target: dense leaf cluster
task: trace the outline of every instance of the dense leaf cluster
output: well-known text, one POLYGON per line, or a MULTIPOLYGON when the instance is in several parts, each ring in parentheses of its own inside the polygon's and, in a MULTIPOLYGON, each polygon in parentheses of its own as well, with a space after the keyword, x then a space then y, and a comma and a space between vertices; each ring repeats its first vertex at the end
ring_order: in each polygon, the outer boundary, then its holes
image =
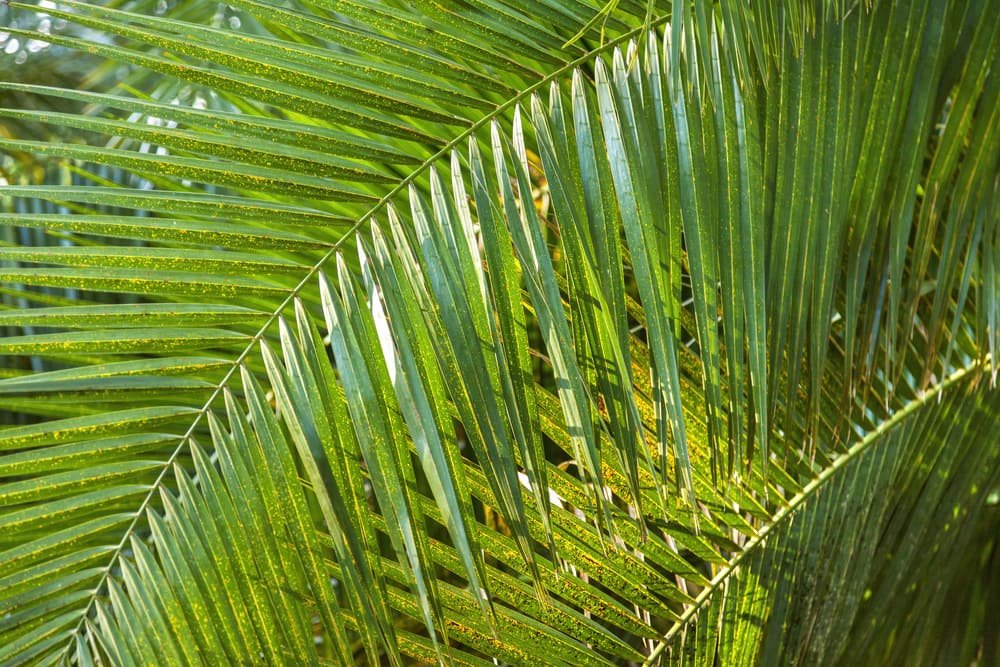
POLYGON ((5 156, 0 223, 0 476, 0 664, 682 664, 994 664, 1000 653, 991 625, 1000 595, 1000 394, 995 389, 1000 327, 1000 18, 987 1, 713 3, 564 0, 318 0, 167 3, 66 1, 35 7, 12 1, 8 9, 72 27, 46 34, 11 21, 5 39, 40 40, 105 63, 93 76, 66 83, 0 76, 0 155, 5 156))

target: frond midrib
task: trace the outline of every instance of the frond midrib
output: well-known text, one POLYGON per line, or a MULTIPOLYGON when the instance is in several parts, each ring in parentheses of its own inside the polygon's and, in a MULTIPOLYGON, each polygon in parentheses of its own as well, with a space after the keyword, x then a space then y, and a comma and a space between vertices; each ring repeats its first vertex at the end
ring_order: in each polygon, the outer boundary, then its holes
POLYGON ((939 398, 942 393, 976 372, 988 372, 992 361, 987 356, 953 372, 939 383, 925 390, 894 413, 836 459, 809 482, 779 510, 774 516, 747 544, 711 581, 700 593, 649 654, 642 667, 650 667, 683 629, 711 600, 714 595, 739 568, 742 563, 764 546, 770 534, 785 527, 797 513, 842 469, 862 455, 884 436, 914 413, 939 398))
POLYGON ((264 338, 267 332, 299 295, 316 277, 327 263, 336 256, 357 231, 421 175, 467 140, 503 114, 543 88, 592 59, 615 49, 635 38, 669 21, 669 15, 653 19, 568 62, 529 86, 476 121, 415 168, 385 195, 355 221, 318 261, 308 269, 303 277, 269 316, 234 360, 224 376, 214 388, 165 462, 161 471, 142 500, 131 523, 126 528, 119 543, 114 549, 101 577, 86 600, 77 627, 70 635, 62 656, 67 657, 75 645, 76 638, 83 629, 94 605, 104 589, 110 575, 134 533, 142 522, 142 517, 159 491, 185 446, 218 397, 222 394, 243 363, 264 338))

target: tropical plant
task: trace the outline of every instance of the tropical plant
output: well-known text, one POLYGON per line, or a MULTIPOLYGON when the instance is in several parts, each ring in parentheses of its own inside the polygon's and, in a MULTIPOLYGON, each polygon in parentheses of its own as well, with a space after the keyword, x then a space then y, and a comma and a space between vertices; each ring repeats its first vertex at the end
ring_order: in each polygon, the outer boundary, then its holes
POLYGON ((103 76, 80 87, 51 87, 5 77, 0 118, 24 134, 0 137, 0 151, 44 161, 49 180, 4 187, 0 253, 4 370, 0 399, 8 429, 0 431, 0 664, 674 664, 1000 664, 1000 393, 995 390, 1000 319, 1000 18, 988 0, 666 3, 582 0, 269 0, 109 5, 66 0, 39 8, 11 1, 9 14, 39 12, 79 28, 71 35, 7 27, 8 38, 41 40, 123 65, 121 84, 103 76), (30 109, 9 100, 48 100, 30 109))

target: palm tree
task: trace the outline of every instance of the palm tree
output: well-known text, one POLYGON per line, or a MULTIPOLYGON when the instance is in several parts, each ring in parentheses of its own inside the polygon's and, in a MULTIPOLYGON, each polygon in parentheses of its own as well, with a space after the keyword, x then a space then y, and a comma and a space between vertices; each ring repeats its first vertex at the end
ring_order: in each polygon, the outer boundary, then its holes
POLYGON ((67 0, 40 8, 11 1, 9 14, 40 12, 81 29, 71 36, 7 27, 8 37, 40 39, 124 65, 125 80, 56 88, 4 78, 2 127, 49 128, 52 139, 4 133, 0 152, 47 160, 49 180, 4 187, 0 255, 4 369, 0 442, 0 664, 706 664, 1000 664, 995 625, 1000 609, 1000 392, 995 391, 1000 324, 1000 16, 987 1, 656 3, 584 0, 315 0, 101 5, 67 0), (55 104, 22 109, 15 95, 55 104))

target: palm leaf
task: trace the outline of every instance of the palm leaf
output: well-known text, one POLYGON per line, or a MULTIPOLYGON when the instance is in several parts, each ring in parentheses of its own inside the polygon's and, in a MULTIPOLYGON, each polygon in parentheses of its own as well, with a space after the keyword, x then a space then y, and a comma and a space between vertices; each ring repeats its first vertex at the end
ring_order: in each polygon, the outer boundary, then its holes
MULTIPOLYGON (((758 663, 987 663, 999 655, 984 610, 996 588, 996 509, 1000 480, 997 363, 1000 133, 996 133, 1000 17, 976 0, 899 5, 618 3, 560 2, 372 3, 367 2, 231 3, 253 28, 240 31, 198 18, 66 2, 46 13, 94 32, 45 39, 134 67, 129 85, 90 92, 5 81, 0 89, 57 103, 62 113, 0 108, 0 119, 49 127, 73 139, 0 138, 0 151, 63 158, 62 179, 6 187, 0 227, 17 233, 0 247, 6 377, 0 383, 4 411, 23 422, 0 432, 0 663, 29 664, 446 662, 459 664, 758 663)), ((10 36, 42 37, 15 26, 10 36)))

